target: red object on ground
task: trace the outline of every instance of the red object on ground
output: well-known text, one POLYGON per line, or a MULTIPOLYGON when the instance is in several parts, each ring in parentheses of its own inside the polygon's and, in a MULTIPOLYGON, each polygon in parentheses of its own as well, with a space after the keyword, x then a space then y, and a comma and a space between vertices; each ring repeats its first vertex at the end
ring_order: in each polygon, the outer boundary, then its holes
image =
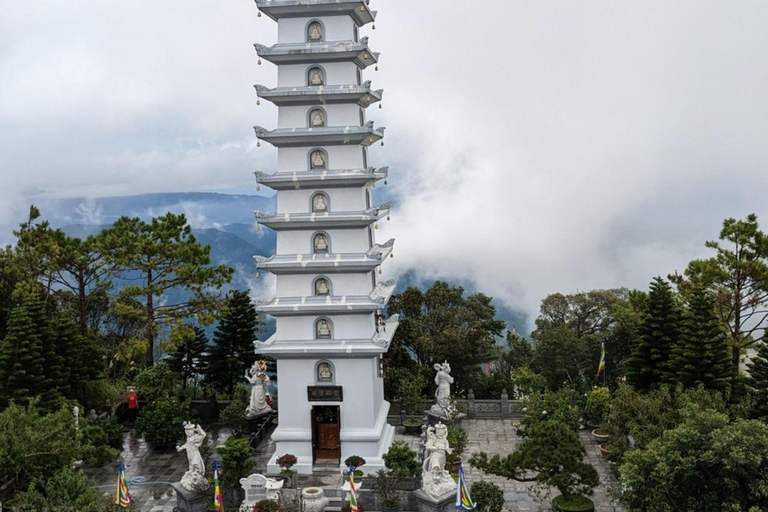
POLYGON ((127 397, 128 407, 128 408, 132 410, 134 409, 138 409, 138 397, 136 393, 130 392, 127 397))

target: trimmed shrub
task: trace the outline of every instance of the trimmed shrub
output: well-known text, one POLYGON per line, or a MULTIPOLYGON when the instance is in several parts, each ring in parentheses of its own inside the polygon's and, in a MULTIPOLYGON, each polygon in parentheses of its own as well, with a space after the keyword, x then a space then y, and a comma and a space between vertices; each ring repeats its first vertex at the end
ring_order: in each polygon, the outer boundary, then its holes
POLYGON ((478 481, 472 484, 470 490, 470 494, 476 505, 477 512, 501 512, 505 503, 503 490, 498 486, 492 482, 478 481))

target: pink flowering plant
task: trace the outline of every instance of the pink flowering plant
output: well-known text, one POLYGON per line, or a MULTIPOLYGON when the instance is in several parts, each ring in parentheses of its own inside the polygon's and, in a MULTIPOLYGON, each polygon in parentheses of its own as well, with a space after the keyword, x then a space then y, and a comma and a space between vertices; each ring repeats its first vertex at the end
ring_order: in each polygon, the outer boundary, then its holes
POLYGON ((287 474, 292 474, 291 468, 298 462, 297 456, 290 454, 286 454, 281 456, 276 459, 276 463, 282 468, 282 473, 287 474))

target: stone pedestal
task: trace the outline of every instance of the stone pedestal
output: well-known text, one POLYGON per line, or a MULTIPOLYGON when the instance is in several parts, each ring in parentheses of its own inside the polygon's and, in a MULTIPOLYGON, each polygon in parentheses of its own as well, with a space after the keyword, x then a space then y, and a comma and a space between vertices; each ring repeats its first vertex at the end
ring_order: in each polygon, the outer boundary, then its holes
POLYGON ((177 504, 176 506, 179 511, 188 512, 205 512, 209 504, 213 502, 212 493, 207 491, 203 492, 192 492, 183 488, 179 482, 171 484, 176 493, 177 504))
POLYGON ((455 512, 456 491, 449 492, 436 499, 427 494, 422 490, 420 489, 415 491, 412 495, 417 505, 418 512, 455 512))

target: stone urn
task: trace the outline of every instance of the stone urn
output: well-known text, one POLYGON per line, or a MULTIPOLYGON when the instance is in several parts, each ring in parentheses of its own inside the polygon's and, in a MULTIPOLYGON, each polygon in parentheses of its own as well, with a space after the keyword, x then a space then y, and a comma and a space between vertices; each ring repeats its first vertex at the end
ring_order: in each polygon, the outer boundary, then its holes
POLYGON ((318 487, 307 487, 302 492, 303 508, 304 512, 323 512, 328 503, 328 499, 325 497, 323 489, 318 487))

